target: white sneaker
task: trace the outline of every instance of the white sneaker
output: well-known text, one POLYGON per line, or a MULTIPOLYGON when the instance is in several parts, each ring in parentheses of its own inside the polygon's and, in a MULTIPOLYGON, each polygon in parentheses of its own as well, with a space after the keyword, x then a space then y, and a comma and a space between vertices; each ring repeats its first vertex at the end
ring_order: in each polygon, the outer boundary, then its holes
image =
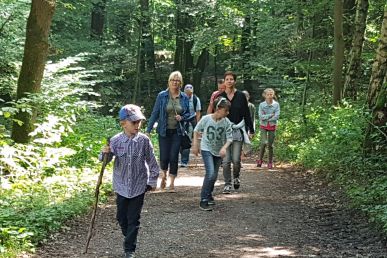
POLYGON ((225 185, 223 192, 223 194, 231 194, 232 186, 230 185, 225 185))

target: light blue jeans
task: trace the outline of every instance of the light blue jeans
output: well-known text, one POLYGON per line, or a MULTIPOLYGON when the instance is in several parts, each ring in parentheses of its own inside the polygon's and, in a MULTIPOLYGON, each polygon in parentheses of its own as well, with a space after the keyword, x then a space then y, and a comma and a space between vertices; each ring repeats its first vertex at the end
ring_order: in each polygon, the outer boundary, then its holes
POLYGON ((240 156, 241 156, 243 142, 241 141, 233 141, 231 145, 227 148, 225 160, 224 158, 223 163, 223 173, 225 185, 231 185, 231 162, 233 165, 233 177, 235 178, 239 178, 240 174, 241 164, 241 160, 240 156))
POLYGON ((221 157, 214 156, 211 152, 202 150, 201 153, 205 168, 205 175, 201 191, 201 201, 206 201, 213 200, 213 196, 212 195, 214 188, 215 183, 217 179, 219 169, 222 159, 221 157))

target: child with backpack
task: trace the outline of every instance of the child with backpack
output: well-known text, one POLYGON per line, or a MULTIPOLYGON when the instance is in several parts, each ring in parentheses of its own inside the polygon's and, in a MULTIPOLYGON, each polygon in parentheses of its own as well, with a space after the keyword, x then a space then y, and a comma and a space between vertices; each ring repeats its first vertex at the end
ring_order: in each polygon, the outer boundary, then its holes
POLYGON ((218 175, 218 171, 222 161, 222 158, 226 156, 227 147, 233 142, 231 122, 227 117, 231 104, 225 97, 218 97, 214 103, 214 108, 215 112, 202 117, 202 118, 194 129, 194 137, 192 150, 195 155, 198 155, 200 149, 205 168, 205 175, 201 192, 201 200, 199 206, 201 210, 210 211, 215 203, 213 195, 214 186, 218 175), (199 145, 199 139, 201 137, 200 147, 199 145))
POLYGON ((257 167, 261 167, 263 163, 263 158, 266 146, 268 147, 268 163, 267 168, 272 170, 273 166, 273 146, 277 124, 279 118, 280 112, 280 107, 279 103, 275 99, 275 91, 271 88, 266 88, 262 94, 266 101, 261 102, 259 106, 258 115, 260 123, 260 142, 259 157, 257 161, 257 167))

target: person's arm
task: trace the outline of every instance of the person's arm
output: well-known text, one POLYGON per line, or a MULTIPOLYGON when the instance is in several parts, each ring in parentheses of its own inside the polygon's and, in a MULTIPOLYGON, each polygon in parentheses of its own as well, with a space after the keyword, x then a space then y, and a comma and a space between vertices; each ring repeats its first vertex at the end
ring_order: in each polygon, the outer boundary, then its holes
POLYGON ((279 119, 280 111, 280 107, 278 103, 275 105, 275 109, 274 112, 269 120, 270 121, 277 121, 279 119))
POLYGON ((213 106, 216 93, 217 92, 213 92, 210 98, 209 106, 208 106, 207 110, 207 114, 212 114, 214 112, 214 108, 213 106))
POLYGON ((197 104, 195 112, 196 114, 196 122, 198 122, 200 120, 201 116, 201 103, 199 98, 197 97, 196 96, 197 100, 197 104))
POLYGON ((212 114, 213 112, 213 102, 210 101, 210 102, 207 109, 207 113, 205 114, 212 114))
POLYGON ((243 110, 242 111, 243 117, 245 121, 246 125, 249 130, 250 134, 254 134, 255 133, 253 124, 251 118, 250 111, 248 106, 248 102, 244 94, 242 92, 241 95, 240 99, 242 103, 243 110))
POLYGON ((232 135, 232 126, 230 121, 226 118, 226 142, 222 147, 219 153, 222 158, 224 158, 226 155, 227 148, 230 146, 233 140, 232 135))
POLYGON ((266 114, 266 112, 264 110, 263 103, 265 102, 263 102, 259 105, 259 109, 258 113, 259 119, 265 121, 269 119, 271 115, 272 114, 266 114))
POLYGON ((146 157, 146 161, 148 165, 149 169, 149 173, 147 185, 151 187, 150 191, 151 190, 155 190, 157 186, 157 181, 159 174, 159 167, 154 153, 154 149, 152 144, 149 138, 147 140, 146 148, 145 152, 147 156, 146 157))
POLYGON ((201 131, 203 130, 203 125, 204 121, 202 118, 198 123, 194 129, 192 145, 192 151, 194 155, 198 155, 200 150, 200 143, 199 139, 201 135, 201 131))
POLYGON ((159 119, 160 111, 161 99, 161 95, 159 94, 156 99, 156 101, 154 105, 153 110, 149 119, 146 131, 148 134, 152 131, 154 123, 159 119))
POLYGON ((200 133, 198 131, 194 131, 193 139, 192 144, 192 153, 197 156, 199 153, 199 139, 200 133))

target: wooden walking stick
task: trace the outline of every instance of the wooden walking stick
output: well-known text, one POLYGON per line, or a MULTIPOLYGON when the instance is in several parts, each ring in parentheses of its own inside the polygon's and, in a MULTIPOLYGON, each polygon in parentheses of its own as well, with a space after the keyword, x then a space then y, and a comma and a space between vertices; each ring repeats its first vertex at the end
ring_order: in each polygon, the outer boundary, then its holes
MULTIPOLYGON (((99 176, 98 178, 96 187, 95 192, 95 202, 94 202, 92 215, 88 232, 86 245, 85 247, 84 254, 86 254, 88 250, 89 244, 91 239, 94 226, 95 219, 96 217, 96 213, 98 206, 99 197, 100 187, 102 183, 102 179, 105 168, 107 164, 108 160, 109 153, 103 153, 103 160, 99 176)), ((109 138, 107 141, 108 145, 110 141, 110 139, 109 138)))

